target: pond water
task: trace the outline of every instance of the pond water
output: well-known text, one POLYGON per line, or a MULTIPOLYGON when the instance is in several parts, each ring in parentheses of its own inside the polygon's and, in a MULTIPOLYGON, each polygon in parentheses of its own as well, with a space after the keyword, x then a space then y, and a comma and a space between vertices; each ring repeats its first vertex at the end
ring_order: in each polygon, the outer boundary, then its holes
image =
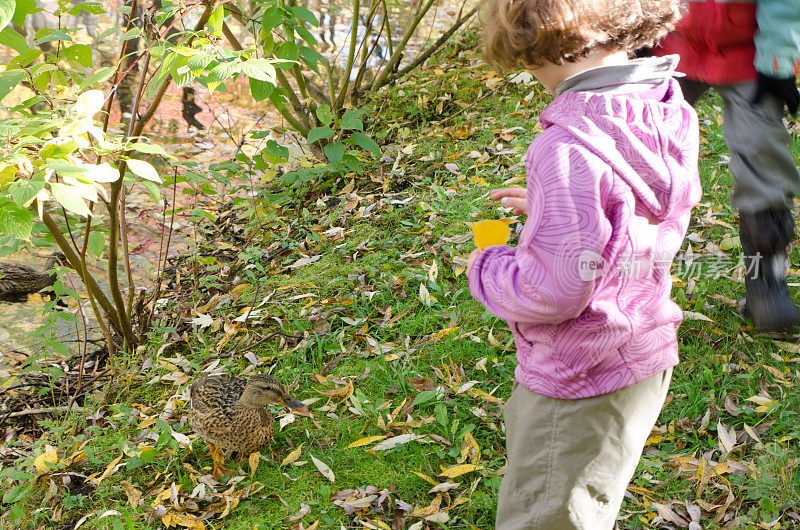
MULTIPOLYGON (((234 157, 237 151, 256 148, 243 140, 251 130, 267 130, 286 125, 279 113, 266 102, 253 102, 246 81, 239 80, 211 93, 196 82, 197 100, 202 110, 196 117, 205 128, 201 131, 189 131, 182 117, 181 89, 173 85, 145 133, 179 159, 196 161, 202 166, 234 157)), ((163 215, 164 205, 155 203, 143 189, 135 188, 130 191, 127 212, 132 265, 140 285, 147 285, 155 270, 160 254, 162 239, 171 223, 174 229, 169 250, 173 254, 186 251, 197 243, 192 224, 176 217, 175 221, 163 215)), ((342 0, 299 0, 298 4, 306 7, 317 15, 321 25, 313 30, 320 43, 320 49, 333 63, 342 66, 346 63, 353 14, 351 2, 342 0)), ((26 334, 41 324, 41 311, 45 303, 39 295, 33 295, 24 303, 0 302, 0 353, 16 351, 31 354, 41 343, 26 334)), ((386 4, 389 15, 389 24, 384 20, 382 8, 374 18, 369 45, 374 47, 368 63, 374 69, 387 60, 390 44, 400 40, 423 0, 389 0, 386 4), (385 26, 391 27, 391 39, 386 35, 385 26)), ((440 0, 435 3, 410 40, 403 60, 405 64, 448 29, 454 20, 474 4, 474 0, 440 0)), ((108 28, 122 23, 113 17, 84 15, 79 19, 61 20, 62 27, 81 27, 85 30, 72 37, 77 41, 93 45, 95 65, 115 61, 120 44, 109 39, 97 43, 94 38, 108 28)), ((65 321, 56 325, 59 336, 74 337, 83 333, 83 314, 90 337, 99 338, 99 331, 87 303, 83 308, 74 305, 65 309, 79 317, 79 325, 65 321)), ((177 189, 175 205, 201 208, 213 211, 228 190, 218 187, 219 197, 187 193, 189 186, 183 185, 177 189)), ((27 29, 30 35, 42 27, 59 27, 56 18, 41 12, 27 29)), ((45 260, 22 253, 0 259, 30 265, 40 270, 45 260)), ((299 154, 301 142, 290 133, 273 132, 275 139, 299 154)), ((252 35, 234 20, 228 21, 244 46, 252 45, 252 35)), ((84 292, 75 273, 68 273, 65 279, 76 292, 84 292)), ((117 0, 103 2, 109 13, 118 13, 123 3, 117 0)), ((121 128, 119 107, 115 106, 111 116, 112 130, 121 128)), ((370 2, 362 0, 361 19, 366 22, 370 2)), ((38 0, 44 10, 54 10, 56 2, 38 0)), ((9 97, 21 101, 30 95, 22 91, 9 97)), ((163 190, 171 209, 173 201, 170 190, 163 190)), ((359 37, 363 40, 364 26, 362 22, 359 37)), ((0 48, 0 56, 9 53, 0 48)), ((102 269, 103 262, 95 264, 102 269)))

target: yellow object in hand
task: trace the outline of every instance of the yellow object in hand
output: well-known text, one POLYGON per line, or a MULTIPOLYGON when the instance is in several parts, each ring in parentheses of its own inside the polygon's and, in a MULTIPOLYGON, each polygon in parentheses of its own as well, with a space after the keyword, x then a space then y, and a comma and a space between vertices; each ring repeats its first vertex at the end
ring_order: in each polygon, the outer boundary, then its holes
POLYGON ((500 245, 506 244, 510 235, 509 223, 504 220, 493 220, 487 219, 470 224, 473 235, 473 239, 476 246, 482 250, 489 246, 500 245))

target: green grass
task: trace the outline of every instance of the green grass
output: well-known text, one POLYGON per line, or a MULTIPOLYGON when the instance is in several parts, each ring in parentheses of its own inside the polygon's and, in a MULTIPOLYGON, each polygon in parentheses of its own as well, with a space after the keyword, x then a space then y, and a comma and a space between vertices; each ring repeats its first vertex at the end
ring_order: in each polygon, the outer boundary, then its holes
MULTIPOLYGON (((33 459, 49 445, 57 448, 62 459, 81 449, 87 458, 69 464, 71 472, 99 476, 118 455, 123 466, 94 486, 60 486, 48 497, 46 479, 39 482, 23 497, 6 496, 4 525, 14 528, 12 506, 30 514, 25 527, 46 526, 55 512, 69 526, 91 511, 84 528, 155 528, 163 526, 152 503, 160 489, 179 486, 178 505, 195 515, 211 510, 206 528, 284 528, 305 502, 310 512, 301 519, 305 527, 319 520, 319 528, 361 527, 356 521, 394 520, 395 498, 422 509, 437 497, 420 473, 442 482, 441 469, 457 464, 467 433, 479 443, 481 469, 455 478, 462 485, 440 496, 451 520, 430 526, 491 528, 504 458, 501 406, 470 391, 455 392, 463 384, 505 400, 511 392, 515 359, 507 327, 471 298, 460 265, 473 246, 455 238, 468 232, 465 221, 506 215, 485 199, 489 189, 525 172, 516 164, 537 129, 536 117, 548 100, 537 86, 500 85, 493 94, 487 86, 487 70, 470 66, 474 51, 452 58, 443 54, 417 76, 388 90, 372 103, 376 118, 372 133, 387 144, 417 145, 388 181, 388 199, 411 202, 375 205, 367 218, 356 214, 384 196, 379 186, 365 178, 391 169, 371 167, 355 182, 360 204, 345 213, 346 198, 333 206, 308 198, 301 219, 288 207, 277 210, 273 229, 291 249, 270 265, 262 265, 251 286, 227 298, 228 306, 209 313, 229 323, 247 306, 272 292, 261 323, 248 322, 228 344, 217 347, 225 332, 181 326, 181 339, 157 354, 167 341, 161 328, 139 357, 115 360, 125 373, 113 383, 106 404, 87 403, 87 409, 103 411, 97 422, 76 414, 44 423, 40 440, 11 442, 28 455, 0 472, 5 484, 22 484, 21 470, 32 470, 33 459), (187 376, 202 370, 245 333, 249 333, 232 356, 218 359, 228 372, 237 374, 251 366, 247 352, 264 362, 254 370, 277 373, 297 399, 314 399, 315 421, 300 417, 279 431, 252 478, 246 461, 238 463, 244 477, 232 490, 254 487, 224 519, 217 518, 227 485, 220 485, 211 502, 189 496, 212 467, 208 451, 198 438, 188 448, 180 447, 169 430, 190 435, 182 393, 188 383, 153 379, 171 374, 177 355, 188 359, 187 376), (388 500, 351 515, 331 501, 337 491, 370 486, 391 492, 388 500), (347 446, 370 435, 394 436, 407 433, 427 436, 385 452, 347 446), (517 154, 495 156, 479 167, 467 154, 502 144, 517 154), (424 380, 443 391, 440 397, 426 400, 410 378, 424 380), (311 461, 312 454, 334 470, 335 484, 322 477, 311 461), (318 393, 344 387, 347 380, 354 384, 353 396, 328 398, 318 393), (142 492, 144 506, 131 507, 122 481, 142 492), (301 466, 278 464, 302 443, 301 466), (344 238, 326 239, 319 234, 332 227, 344 228, 344 238), (420 284, 437 300, 429 308, 419 299, 420 284), (283 333, 253 347, 255 332, 263 336, 278 329, 283 333), (323 255, 310 265, 288 268, 303 256, 323 255), (521 127, 510 141, 499 139, 500 130, 521 127), (177 396, 174 413, 163 413, 169 399, 177 396), (459 140, 446 135, 460 128, 469 134, 459 140), (433 262, 439 267, 435 282, 428 277, 433 262), (98 518, 109 509, 123 514, 98 518), (460 176, 444 166, 457 163, 460 176), (530 105, 522 99, 536 89, 530 105), (435 160, 418 160, 433 151, 435 160), (406 409, 389 418, 403 403, 406 409)), ((700 506, 702 528, 756 528, 777 518, 790 527, 800 497, 798 363, 791 354, 748 327, 725 300, 743 297, 743 285, 723 277, 677 281, 673 294, 682 309, 703 314, 712 321, 688 320, 679 328, 682 362, 675 370, 670 397, 658 423, 664 435, 647 447, 621 511, 620 529, 656 527, 657 502, 685 516, 684 502, 700 506), (702 457, 739 467, 701 478, 684 457, 702 457), (718 423, 738 433, 736 447, 727 457, 719 451, 718 423), (776 402, 763 411, 748 398, 767 392, 776 402), (761 439, 759 444, 745 434, 745 425, 761 439)), ((689 228, 695 253, 736 233, 736 217, 727 200, 733 183, 722 157, 727 153, 716 115, 720 102, 713 95, 699 104, 703 141, 700 167, 705 193, 689 228)), ((353 180, 347 176, 319 193, 334 196, 353 180)), ((174 510, 169 500, 161 500, 162 510, 174 510)), ((794 137, 794 154, 800 157, 800 141, 794 137)), ((407 516, 403 528, 421 519, 407 516)))

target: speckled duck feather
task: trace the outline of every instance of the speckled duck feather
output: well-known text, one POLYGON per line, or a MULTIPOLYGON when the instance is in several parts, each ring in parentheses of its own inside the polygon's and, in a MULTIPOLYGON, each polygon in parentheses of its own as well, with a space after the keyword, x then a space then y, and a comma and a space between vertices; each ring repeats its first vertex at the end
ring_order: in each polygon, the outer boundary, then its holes
POLYGON ((244 454, 249 454, 260 451, 271 439, 273 432, 272 415, 267 407, 254 407, 245 405, 240 400, 247 384, 247 379, 227 374, 199 376, 192 384, 190 390, 190 399, 189 422, 194 431, 211 443, 226 451, 232 450, 244 454))

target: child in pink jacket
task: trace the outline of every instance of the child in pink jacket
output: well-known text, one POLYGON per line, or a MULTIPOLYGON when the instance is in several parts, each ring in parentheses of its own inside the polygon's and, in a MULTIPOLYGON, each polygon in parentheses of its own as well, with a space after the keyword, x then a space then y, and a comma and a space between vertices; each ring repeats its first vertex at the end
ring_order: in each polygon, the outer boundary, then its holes
POLYGON ((518 363, 515 388, 505 407, 507 456, 508 460, 500 490, 496 529, 612 529, 627 486, 667 394, 672 369, 678 362, 677 330, 682 310, 670 300, 671 264, 685 237, 691 209, 702 196, 698 175, 698 131, 696 114, 683 98, 674 74, 677 57, 629 60, 628 53, 656 41, 673 28, 678 16, 678 2, 669 0, 489 0, 485 23, 487 59, 508 70, 521 63, 556 97, 538 118, 543 130, 530 145, 526 157, 527 187, 494 191, 492 196, 528 215, 517 246, 494 246, 472 252, 467 266, 471 295, 508 323, 515 337, 518 363))

